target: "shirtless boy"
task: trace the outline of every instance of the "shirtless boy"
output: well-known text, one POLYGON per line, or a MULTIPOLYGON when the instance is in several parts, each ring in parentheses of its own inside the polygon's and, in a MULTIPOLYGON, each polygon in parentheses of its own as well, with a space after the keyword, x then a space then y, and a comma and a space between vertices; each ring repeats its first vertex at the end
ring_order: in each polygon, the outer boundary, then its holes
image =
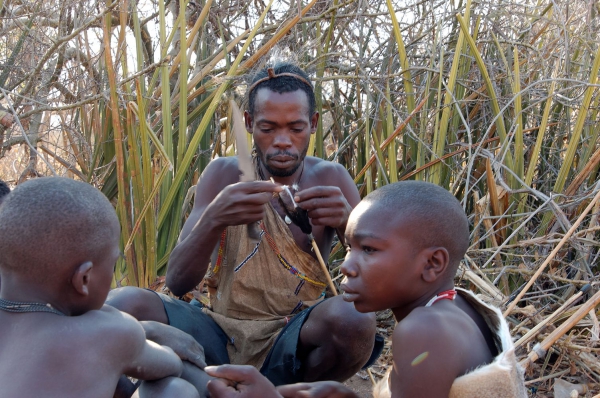
MULTIPOLYGON (((398 323, 393 333, 393 368, 374 395, 382 397, 525 397, 523 381, 515 360, 508 330, 498 311, 481 303, 466 291, 455 292, 453 278, 469 244, 468 222, 460 203, 446 190, 429 183, 410 181, 384 186, 366 197, 351 213, 346 229, 347 256, 341 269, 346 278, 342 285, 345 300, 353 303, 358 312, 370 312, 391 308, 398 323), (483 383, 472 376, 491 369, 501 373, 485 374, 483 383), (493 331, 486 322, 486 318, 497 324, 493 331)), ((208 387, 214 397, 252 396, 272 397, 355 397, 354 393, 337 382, 304 383, 279 387, 277 391, 251 369, 226 366, 205 368, 210 375, 238 382, 235 389, 221 380, 210 381, 208 387)))
POLYGON ((155 380, 143 383, 138 394, 143 397, 198 397, 192 385, 178 378, 182 370, 182 362, 172 350, 146 340, 142 326, 130 316, 103 304, 110 288, 115 263, 119 255, 119 223, 110 202, 96 189, 88 184, 64 178, 50 177, 36 179, 20 184, 6 199, 0 208, 0 273, 3 281, 0 295, 0 396, 7 398, 33 397, 37 396, 66 398, 73 397, 108 398, 113 396, 120 375, 125 374, 143 380, 155 380))

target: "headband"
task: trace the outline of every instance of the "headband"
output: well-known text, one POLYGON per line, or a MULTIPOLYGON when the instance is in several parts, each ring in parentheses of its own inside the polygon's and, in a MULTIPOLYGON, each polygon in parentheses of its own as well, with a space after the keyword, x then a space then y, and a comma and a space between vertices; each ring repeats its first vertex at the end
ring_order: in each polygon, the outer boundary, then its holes
POLYGON ((276 74, 272 67, 267 69, 268 76, 265 77, 258 80, 251 85, 248 90, 248 97, 252 91, 260 84, 265 81, 281 77, 286 76, 292 77, 306 84, 313 90, 312 84, 307 80, 301 76, 296 74, 287 72, 276 74))

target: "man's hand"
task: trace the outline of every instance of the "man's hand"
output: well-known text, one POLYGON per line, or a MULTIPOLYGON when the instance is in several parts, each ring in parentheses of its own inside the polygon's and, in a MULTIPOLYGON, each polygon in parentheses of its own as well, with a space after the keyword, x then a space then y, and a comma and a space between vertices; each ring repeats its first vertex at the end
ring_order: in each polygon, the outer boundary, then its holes
POLYGON ((210 216, 221 227, 246 224, 258 221, 264 218, 264 205, 270 201, 274 192, 280 192, 282 189, 280 185, 267 181, 255 181, 253 182, 242 182, 230 185, 224 188, 215 198, 206 210, 206 214, 210 216))
POLYGON ((281 386, 277 388, 278 392, 285 398, 359 398, 356 394, 338 382, 332 381, 320 381, 322 382, 307 383, 303 383, 281 386))
POLYGON ((317 186, 296 192, 294 199, 300 207, 308 211, 308 215, 313 225, 317 225, 328 226, 334 228, 345 228, 349 215, 352 210, 351 206, 346 199, 340 188, 333 186, 317 186))
POLYGON ((141 323, 146 333, 146 338, 156 343, 170 348, 178 355, 181 360, 187 361, 202 369, 206 367, 204 350, 202 346, 190 335, 174 327, 156 322, 148 321, 144 321, 139 323, 141 323))
POLYGON ((256 397, 267 398, 281 398, 273 384, 267 379, 254 367, 245 365, 223 365, 214 367, 212 366, 205 368, 206 373, 211 376, 218 379, 212 380, 208 383, 208 389, 212 397, 221 398, 252 398, 256 397))

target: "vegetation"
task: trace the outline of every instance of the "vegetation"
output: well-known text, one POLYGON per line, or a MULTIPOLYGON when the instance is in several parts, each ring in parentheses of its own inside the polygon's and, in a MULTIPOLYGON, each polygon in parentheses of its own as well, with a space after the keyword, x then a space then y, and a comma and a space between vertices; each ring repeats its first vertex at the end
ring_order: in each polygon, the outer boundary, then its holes
MULTIPOLYGON (((125 259, 118 264, 115 283, 148 286, 163 272, 191 203, 194 183, 211 158, 235 154, 229 123, 228 99, 242 102, 248 75, 270 59, 291 57, 313 74, 321 120, 309 153, 344 164, 352 175, 363 195, 387 183, 405 179, 427 180, 447 188, 461 200, 472 222, 472 244, 461 272, 462 282, 504 307, 515 334, 521 336, 576 293, 585 283, 597 283, 598 261, 600 147, 598 143, 600 98, 598 94, 600 5, 593 1, 502 0, 498 1, 338 0, 324 1, 155 0, 57 1, 0 0, 0 177, 14 184, 37 175, 68 175, 97 185, 115 204, 122 226, 122 242, 125 259)), ((594 312, 550 350, 543 365, 529 367, 533 388, 550 389, 553 377, 574 365, 573 382, 600 383, 600 372, 595 355, 600 326, 594 312)), ((336 246, 332 272, 335 278, 342 249, 336 246)), ((567 309, 550 323, 559 324, 576 309, 567 309)), ((522 355, 531 350, 531 343, 522 346, 522 355)))

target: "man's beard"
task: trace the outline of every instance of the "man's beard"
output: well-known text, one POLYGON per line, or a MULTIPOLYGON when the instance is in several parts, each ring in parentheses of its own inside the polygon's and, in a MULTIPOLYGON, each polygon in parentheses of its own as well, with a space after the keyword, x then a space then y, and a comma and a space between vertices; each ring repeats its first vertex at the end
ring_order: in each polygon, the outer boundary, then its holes
POLYGON ((307 153, 308 149, 308 143, 301 153, 299 157, 296 157, 290 153, 286 151, 280 151, 274 154, 265 156, 258 146, 255 146, 256 151, 258 158, 268 173, 275 177, 288 177, 292 175, 297 171, 305 157, 307 153), (271 168, 266 162, 273 157, 281 155, 294 157, 297 159, 299 158, 300 160, 293 168, 284 170, 271 168))

